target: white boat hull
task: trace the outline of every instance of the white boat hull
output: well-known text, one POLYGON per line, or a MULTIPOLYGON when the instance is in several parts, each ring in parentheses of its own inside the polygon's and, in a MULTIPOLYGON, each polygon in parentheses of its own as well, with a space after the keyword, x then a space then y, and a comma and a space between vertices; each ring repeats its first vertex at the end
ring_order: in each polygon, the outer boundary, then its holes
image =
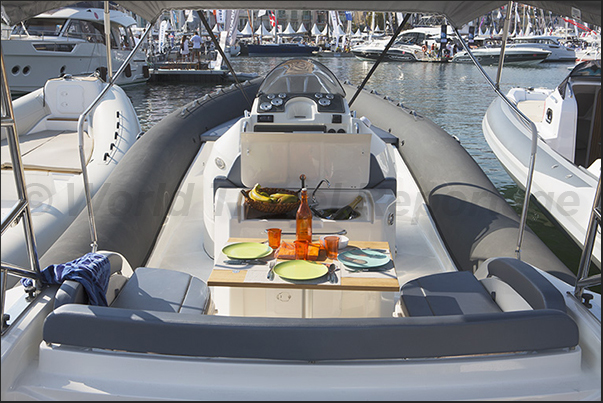
MULTIPOLYGON (((31 202, 32 223, 36 236, 37 253, 40 258, 86 206, 81 169, 77 131, 78 116, 100 93, 106 85, 98 78, 74 79, 51 79, 46 86, 14 101, 14 110, 22 156, 27 192, 31 202)), ((122 89, 116 86, 99 105, 92 109, 88 122, 84 125, 87 166, 91 194, 94 195, 135 141, 141 130, 135 110, 128 97, 122 89)), ((26 268, 30 267, 23 230, 19 225, 7 230, 2 237, 2 261, 26 268)), ((18 198, 4 130, 2 144, 2 216, 8 213, 18 198)))
MULTIPOLYGON (((540 135, 537 141, 537 148, 532 186, 532 194, 539 204, 579 246, 583 247, 594 199, 600 168, 592 167, 592 171, 575 165, 543 140, 544 131, 540 131, 540 135)), ((529 129, 521 123, 519 118, 506 103, 497 98, 492 103, 483 120, 482 127, 485 138, 492 150, 509 174, 521 188, 525 189, 531 150, 532 135, 529 129)), ((593 260, 600 268, 601 244, 601 231, 598 227, 592 255, 593 260)), ((530 91, 515 89, 517 93, 515 99, 530 100, 530 91)), ((536 97, 542 101, 543 95, 536 97)))

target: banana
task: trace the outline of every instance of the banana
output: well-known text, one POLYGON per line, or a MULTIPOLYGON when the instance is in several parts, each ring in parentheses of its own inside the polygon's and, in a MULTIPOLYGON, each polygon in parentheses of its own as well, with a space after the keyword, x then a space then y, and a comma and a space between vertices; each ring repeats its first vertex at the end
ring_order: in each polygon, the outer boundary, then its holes
POLYGON ((257 184, 250 190, 249 195, 253 200, 265 202, 272 202, 272 200, 263 192, 261 193, 257 190, 262 188, 259 186, 261 185, 257 184))
POLYGON ((298 201, 298 197, 294 195, 288 194, 287 194, 278 199, 280 203, 295 203, 298 201))
POLYGON ((282 200, 280 199, 286 198, 293 195, 282 193, 274 193, 269 196, 272 200, 273 200, 277 202, 282 202, 282 200))

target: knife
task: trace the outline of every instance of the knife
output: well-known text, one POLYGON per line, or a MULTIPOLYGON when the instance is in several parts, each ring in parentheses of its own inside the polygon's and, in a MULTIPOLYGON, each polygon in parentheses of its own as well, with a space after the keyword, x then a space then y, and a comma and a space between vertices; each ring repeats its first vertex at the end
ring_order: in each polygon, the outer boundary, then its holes
POLYGON ((262 260, 256 259, 232 259, 228 260, 223 261, 225 264, 236 265, 263 265, 267 264, 267 262, 262 260))
POLYGON ((339 257, 340 260, 343 260, 352 263, 363 265, 368 263, 368 261, 354 258, 352 258, 346 255, 340 254, 339 257))

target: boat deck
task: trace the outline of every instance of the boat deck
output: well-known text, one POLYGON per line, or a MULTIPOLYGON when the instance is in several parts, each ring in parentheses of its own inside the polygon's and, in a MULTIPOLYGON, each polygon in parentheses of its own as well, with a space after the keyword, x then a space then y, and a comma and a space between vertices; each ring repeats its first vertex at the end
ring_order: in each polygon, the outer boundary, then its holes
MULTIPOLYGON (((26 170, 79 174, 81 173, 81 165, 79 157, 79 147, 78 132, 63 130, 45 130, 37 133, 25 136, 19 138, 23 167, 26 170)), ((7 138, 1 141, 1 169, 12 169, 12 165, 7 138)), ((85 133, 84 138, 84 145, 87 163, 91 158, 94 145, 93 139, 85 133)))

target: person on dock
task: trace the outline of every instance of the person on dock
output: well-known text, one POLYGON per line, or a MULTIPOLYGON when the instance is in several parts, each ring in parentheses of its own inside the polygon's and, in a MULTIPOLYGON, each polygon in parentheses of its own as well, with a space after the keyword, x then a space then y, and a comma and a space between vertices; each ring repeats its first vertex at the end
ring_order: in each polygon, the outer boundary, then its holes
POLYGON ((183 35, 181 43, 180 52, 182 56, 182 61, 187 62, 189 61, 189 56, 190 54, 188 37, 187 35, 183 35))
POLYGON ((192 54, 192 61, 194 62, 196 58, 198 62, 201 62, 201 46, 202 40, 197 31, 193 37, 191 39, 192 45, 193 43, 192 54))

